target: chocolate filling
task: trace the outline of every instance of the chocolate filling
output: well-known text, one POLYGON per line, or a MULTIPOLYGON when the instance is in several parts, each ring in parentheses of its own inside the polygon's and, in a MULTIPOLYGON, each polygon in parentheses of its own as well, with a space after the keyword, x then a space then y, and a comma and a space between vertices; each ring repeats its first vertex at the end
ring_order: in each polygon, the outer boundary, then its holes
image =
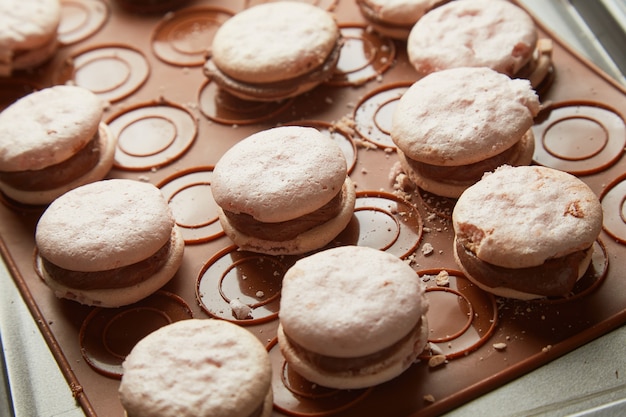
POLYGON ((67 287, 80 290, 112 289, 129 287, 145 281, 152 276, 168 261, 170 248, 172 243, 170 238, 159 250, 145 260, 129 265, 109 270, 88 272, 68 270, 56 265, 42 257, 43 267, 51 279, 67 287))
POLYGON ((75 154, 71 157, 59 163, 37 170, 31 170, 10 172, 0 171, 0 181, 16 189, 30 191, 41 191, 53 189, 69 183, 75 179, 80 177, 90 171, 99 163, 101 152, 99 133, 97 132, 92 139, 75 154))
POLYGON ((438 166, 416 161, 405 155, 406 161, 410 168, 420 176, 424 178, 429 178, 439 182, 452 183, 462 183, 472 184, 481 179, 485 172, 490 172, 502 165, 514 161, 521 150, 522 143, 519 140, 517 143, 503 152, 492 157, 478 162, 466 165, 450 166, 438 166))
POLYGON ((292 348, 303 361, 310 364, 316 368, 328 373, 348 373, 356 375, 362 373, 363 369, 377 364, 393 356, 403 348, 403 347, 416 333, 421 331, 422 319, 420 318, 413 329, 398 341, 387 347, 374 353, 358 357, 348 358, 327 356, 310 351, 298 344, 291 338, 285 332, 285 336, 288 340, 292 348))
POLYGON ((277 241, 284 241, 294 239, 299 235, 336 217, 341 211, 345 201, 346 185, 344 184, 341 190, 326 204, 313 212, 288 221, 269 223, 259 221, 250 215, 243 213, 236 213, 224 210, 224 213, 233 227, 246 235, 256 237, 264 240, 277 241))
POLYGON ((478 259, 476 255, 465 247, 464 240, 457 237, 456 246, 457 256, 467 273, 476 280, 485 285, 493 288, 502 287, 536 295, 560 297, 570 294, 579 277, 579 271, 581 263, 587 256, 592 247, 585 250, 580 250, 564 256, 547 260, 541 265, 532 267, 520 268, 507 268, 494 265, 478 259))
POLYGON ((338 61, 342 44, 340 38, 324 62, 317 67, 313 68, 309 72, 296 77, 280 81, 268 83, 252 83, 235 79, 221 71, 210 58, 204 68, 204 72, 207 77, 213 80, 222 88, 235 94, 239 93, 249 97, 253 97, 262 100, 278 100, 289 96, 298 90, 302 85, 312 84, 316 85, 324 82, 331 78, 338 61))

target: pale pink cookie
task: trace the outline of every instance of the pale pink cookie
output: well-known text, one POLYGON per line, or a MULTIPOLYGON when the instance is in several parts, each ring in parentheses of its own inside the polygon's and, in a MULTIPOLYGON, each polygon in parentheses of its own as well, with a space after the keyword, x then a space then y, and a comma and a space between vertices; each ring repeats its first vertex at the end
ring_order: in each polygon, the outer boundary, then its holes
POLYGON ((376 31, 388 37, 400 40, 406 40, 412 28, 419 19, 426 13, 438 6, 447 2, 449 0, 356 0, 357 4, 362 14, 376 31))
POLYGON ((407 41, 407 52, 410 61, 420 76, 444 69, 459 67, 487 67, 510 76, 517 75, 532 59, 539 38, 534 21, 524 10, 505 0, 457 0, 448 3, 429 12, 418 21, 412 29, 407 41))
POLYGON ((269 355, 263 344, 250 331, 233 323, 215 319, 189 319, 172 323, 151 333, 138 342, 123 362, 123 374, 119 389, 119 397, 128 417, 268 417, 272 415, 273 405, 273 395, 271 383, 272 370, 269 355))
POLYGON ((397 377, 410 367, 427 343, 428 329, 426 314, 428 307, 423 283, 412 268, 402 260, 388 253, 368 247, 343 246, 315 253, 298 261, 285 274, 282 287, 278 339, 280 349, 290 367, 309 381, 327 387, 342 389, 362 388, 377 385, 397 377))
POLYGON ((184 242, 168 204, 160 190, 152 184, 131 180, 113 179, 94 182, 74 189, 62 195, 49 205, 38 221, 35 236, 37 251, 36 267, 42 278, 58 297, 70 299, 85 304, 104 307, 116 307, 133 303, 150 295, 167 283, 176 273, 182 262, 184 250, 184 242))
POLYGON ((259 4, 238 13, 223 24, 215 34, 211 48, 211 55, 204 67, 205 74, 222 88, 234 95, 247 100, 266 101, 275 101, 299 95, 314 88, 331 77, 338 61, 341 44, 341 32, 332 14, 318 7, 302 2, 286 1, 259 4))
POLYGON ((489 174, 462 193, 455 206, 452 217, 455 234, 455 256, 458 264, 469 279, 485 290, 501 296, 524 299, 552 296, 568 296, 579 278, 585 273, 590 263, 594 243, 601 231, 603 217, 601 205, 597 196, 582 180, 570 174, 550 168, 538 166, 511 167, 504 166, 489 174))
POLYGON ((492 170, 503 164, 527 165, 531 162, 534 149, 534 136, 531 129, 534 118, 540 110, 539 99, 527 80, 514 79, 485 67, 462 67, 439 71, 428 75, 413 84, 400 99, 392 117, 391 137, 396 145, 402 168, 412 181, 421 188, 432 193, 446 197, 456 198, 468 187, 480 179, 484 173, 492 170))
POLYGON ((67 191, 87 183, 103 179, 112 167, 117 140, 103 120, 103 104, 97 96, 85 88, 66 85, 59 85, 32 93, 15 102, 0 113, 0 190, 11 199, 27 204, 47 204, 67 191))
POLYGON ((9 76, 16 70, 30 69, 40 65, 52 57, 58 48, 57 31, 61 17, 61 6, 59 0, 1 0, 0 5, 0 76, 9 76))
POLYGON ((347 173, 347 163, 338 145, 330 138, 314 128, 295 126, 284 126, 258 132, 242 140, 227 151, 215 165, 211 189, 215 200, 219 207, 219 219, 226 233, 241 249, 272 254, 295 254, 308 252, 322 247, 331 242, 348 224, 352 218, 356 196, 354 187, 347 173))

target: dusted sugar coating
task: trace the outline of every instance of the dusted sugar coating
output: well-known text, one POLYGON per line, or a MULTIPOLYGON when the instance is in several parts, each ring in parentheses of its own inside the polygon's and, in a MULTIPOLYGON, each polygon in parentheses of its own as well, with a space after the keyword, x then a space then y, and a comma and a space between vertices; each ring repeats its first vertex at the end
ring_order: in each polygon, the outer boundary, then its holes
POLYGON ((399 25, 410 25, 416 22, 427 12, 444 1, 442 0, 357 0, 359 6, 369 10, 368 16, 372 16, 379 20, 388 24, 399 25))
POLYGON ((454 229, 457 239, 468 241, 467 248, 483 261, 506 268, 521 268, 541 265, 547 260, 589 248, 597 238, 602 228, 602 208, 597 196, 585 183, 573 175, 551 168, 536 166, 525 166, 517 167, 503 166, 492 173, 486 174, 483 179, 465 191, 457 201, 452 217, 454 229))
POLYGON ((340 148, 332 139, 313 128, 294 126, 284 126, 261 131, 250 136, 237 143, 222 156, 215 166, 211 188, 215 201, 222 209, 237 213, 245 213, 262 222, 279 222, 293 219, 312 212, 329 202, 341 189, 347 177, 347 163, 340 148))
POLYGON ((237 80, 254 83, 269 83, 297 77, 309 72, 323 63, 335 47, 340 36, 338 25, 331 14, 321 8, 305 3, 287 1, 261 4, 240 12, 225 22, 216 32, 212 45, 212 60, 220 70, 237 80))
POLYGON ((285 333, 298 344, 315 353, 335 357, 352 358, 377 352, 393 344, 413 330, 427 309, 423 284, 410 266, 395 256, 369 247, 345 246, 322 251, 299 260, 284 276, 281 295, 280 320, 285 333))
POLYGON ((59 163, 71 157, 91 140, 98 130, 103 114, 103 105, 100 99, 89 90, 81 87, 65 85, 59 85, 32 93, 20 99, 0 113, 0 170, 9 172, 41 169, 59 163))
POLYGON ((440 166, 454 166, 471 164, 495 156, 517 143, 532 126, 534 117, 540 110, 539 99, 527 80, 513 79, 488 68, 463 67, 444 70, 431 74, 414 83, 399 100, 392 119, 391 138, 401 151, 412 160, 440 166))
POLYGON ((214 319, 189 319, 176 322, 157 330, 138 342, 122 364, 124 371, 119 390, 120 400, 130 417, 251 417, 257 409, 261 409, 261 417, 268 416, 272 409, 271 378, 271 365, 267 351, 260 341, 249 331, 232 323, 214 319))
POLYGON ((407 51, 409 60, 421 76, 443 69, 464 66, 480 67, 484 66, 511 76, 517 73, 532 57, 538 38, 536 27, 531 17, 522 9, 505 0, 456 0, 448 3, 429 12, 418 21, 410 32, 407 42, 407 51))
POLYGON ((174 221, 170 207, 159 189, 152 184, 126 179, 112 179, 91 183, 74 189, 64 194, 51 203, 42 215, 37 225, 35 238, 40 255, 56 265, 69 270, 89 272, 111 269, 129 265, 145 259, 156 252, 171 238, 174 221))
POLYGON ((59 0, 1 0, 0 5, 0 63, 3 62, 17 50, 22 49, 26 50, 40 47, 50 42, 51 37, 56 37, 56 33, 61 17, 61 6, 59 0))

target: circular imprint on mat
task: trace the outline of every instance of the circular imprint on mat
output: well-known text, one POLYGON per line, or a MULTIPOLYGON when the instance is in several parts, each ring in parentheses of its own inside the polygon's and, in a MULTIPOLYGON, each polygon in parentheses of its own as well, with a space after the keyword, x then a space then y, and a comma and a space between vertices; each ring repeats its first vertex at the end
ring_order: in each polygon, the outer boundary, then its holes
POLYGON ((355 124, 355 129, 362 138, 384 149, 397 149, 390 136, 392 116, 399 100, 408 89, 412 83, 407 82, 405 83, 395 83, 376 89, 369 93, 360 100, 354 110, 353 117, 355 124))
POLYGON ((396 53, 395 44, 391 39, 383 37, 372 31, 368 31, 366 25, 340 25, 343 42, 339 58, 333 77, 326 83, 335 86, 358 86, 378 77, 390 68, 395 58, 396 53))
POLYGON ((223 236, 224 232, 219 222, 218 213, 218 207, 212 195, 211 186, 213 167, 194 167, 177 173, 165 179, 158 185, 167 200, 169 205, 172 210, 176 223, 181 231, 186 244, 196 244, 210 241, 223 236))
POLYGON ((373 388, 343 390, 332 388, 327 388, 311 382, 301 376, 294 371, 292 371, 282 355, 276 337, 268 345, 269 354, 272 367, 272 387, 274 398, 274 407, 285 414, 295 416, 314 416, 318 417, 332 415, 338 412, 348 409, 363 399, 371 392, 373 388))
POLYGON ((570 296, 566 297, 553 297, 528 300, 531 302, 549 304, 556 304, 573 301, 581 298, 589 294, 594 291, 603 283, 608 271, 608 265, 609 261, 605 245, 600 240, 596 240, 593 247, 594 249, 591 262, 586 272, 576 283, 570 296))
POLYGON ((109 17, 110 12, 107 4, 100 0, 61 0, 61 20, 58 29, 57 38, 61 45, 70 45, 86 39, 100 30, 109 17))
POLYGON ((626 246, 626 174, 622 174, 605 188, 601 194, 600 198, 604 214, 603 219, 603 229, 619 243, 626 246))
MULTIPOLYGON (((304 3, 308 3, 331 12, 337 6, 338 0, 298 0, 304 3)), ((244 8, 249 8, 260 4, 269 3, 273 1, 279 1, 277 0, 245 0, 244 8)))
POLYGON ((453 198, 435 195, 418 187, 416 189, 416 193, 423 204, 429 211, 446 220, 451 220, 453 210, 457 200, 453 198))
POLYGON ((103 101, 116 102, 132 94, 147 80, 150 72, 150 66, 143 53, 126 45, 101 45, 79 52, 70 59, 65 60, 63 66, 56 75, 55 84, 64 84, 71 81, 76 85, 86 88, 98 95, 103 101))
MULTIPOLYGON (((455 270, 443 269, 431 269, 417 272, 419 276, 427 285, 426 294, 429 305, 427 316, 430 330, 428 342, 438 346, 448 360, 464 356, 480 347, 491 337, 497 325, 498 315, 496 297, 482 290, 465 278, 463 273, 455 270)), ((427 346, 425 353, 429 350, 427 346)))
POLYGON ((265 121, 286 110, 293 103, 294 98, 284 100, 275 102, 261 102, 245 100, 238 98, 218 87, 217 84, 207 80, 200 89, 198 97, 199 108, 202 114, 209 119, 217 123, 235 125, 247 125, 265 121))
POLYGON ((189 7, 170 14, 166 14, 154 30, 152 36, 152 49, 158 58, 167 63, 180 66, 200 66, 204 64, 210 51, 209 49, 216 31, 226 21, 235 13, 220 8, 210 7, 189 7))
POLYGON ((350 242, 355 245, 369 247, 385 251, 401 258, 405 258, 414 252, 419 245, 422 237, 423 223, 420 213, 414 206, 402 199, 388 193, 372 191, 362 191, 357 193, 353 218, 345 230, 338 236, 337 241, 350 242))
POLYGON ((121 378, 123 373, 122 362, 138 341, 150 333, 170 323, 192 318, 193 314, 190 308, 182 298, 175 294, 161 290, 138 302, 128 306, 117 308, 94 308, 87 316, 80 327, 79 340, 82 355, 86 362, 97 372, 110 378, 121 378))
POLYGON ((356 145, 352 136, 340 127, 323 121, 311 120, 302 120, 294 123, 287 123, 284 125, 290 125, 312 127, 327 135, 337 143, 345 157, 347 165, 347 171, 349 175, 354 168, 357 160, 357 150, 356 145))
POLYGON ((197 135, 197 123, 193 115, 182 106, 168 102, 150 102, 141 104, 125 109, 109 118, 108 124, 113 133, 117 136, 118 140, 114 161, 114 167, 121 169, 135 171, 142 171, 164 166, 175 161, 188 150, 193 143, 197 135))
POLYGON ((223 319, 241 324, 256 324, 273 320, 277 318, 283 277, 288 268, 295 262, 296 257, 278 257, 239 250, 236 246, 231 246, 218 252, 204 265, 199 275, 196 288, 196 296, 201 308, 212 317, 223 319), (249 310, 249 315, 241 314, 239 308, 249 310))
POLYGON ((8 107, 16 101, 21 98, 36 91, 41 89, 42 87, 35 84, 31 81, 17 78, 6 78, 0 77, 0 111, 1 111, 8 107))
POLYGON ((536 144, 533 160, 539 164, 571 173, 577 175, 585 175, 595 173, 606 169, 615 163, 622 155, 626 141, 626 122, 616 111, 600 103, 584 102, 566 102, 554 104, 546 110, 547 114, 546 118, 533 127, 536 144))

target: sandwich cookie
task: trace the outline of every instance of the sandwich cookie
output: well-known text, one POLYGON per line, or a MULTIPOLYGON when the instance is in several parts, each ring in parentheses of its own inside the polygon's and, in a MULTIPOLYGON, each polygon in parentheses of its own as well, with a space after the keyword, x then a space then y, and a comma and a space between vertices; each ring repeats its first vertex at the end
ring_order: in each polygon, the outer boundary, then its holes
POLYGON ((211 188, 218 210, 220 222, 226 234, 241 249, 274 255, 300 254, 321 248, 332 241, 349 223, 353 215, 356 198, 356 191, 347 173, 347 163, 339 146, 330 138, 314 128, 295 126, 284 126, 258 132, 237 143, 224 154, 214 167, 211 188))
POLYGON ((299 95, 310 90, 331 78, 338 62, 341 45, 341 36, 339 28, 332 14, 318 7, 306 3, 290 1, 281 1, 257 5, 240 12, 222 24, 216 32, 211 47, 211 55, 204 67, 205 74, 221 88, 242 99, 254 101, 277 101, 299 95))
POLYGON ((540 110, 540 103, 528 80, 514 79, 488 68, 463 67, 439 71, 428 75, 412 85, 400 99, 392 117, 391 138, 396 145, 401 166, 412 182, 424 190, 440 196, 456 198, 469 186, 481 179, 484 172, 489 172, 501 165, 528 165, 532 160, 534 149, 533 120, 540 110))
POLYGON ((132 180, 113 179, 100 181, 81 186, 64 194, 51 203, 39 219, 35 235, 37 254, 35 262, 37 271, 44 281, 54 292, 57 297, 71 299, 83 304, 105 307, 118 307, 136 302, 157 291, 174 276, 182 262, 184 250, 184 241, 172 215, 169 205, 158 188, 151 184, 132 180))
POLYGON ((521 8, 505 0, 459 0, 450 2, 427 13, 413 26, 407 41, 407 51, 409 60, 421 77, 439 70, 458 67, 487 67, 512 77, 532 79, 532 85, 536 88, 548 74, 552 67, 551 52, 551 43, 546 40, 539 41, 536 25, 530 16, 521 8))
POLYGON ((449 0, 356 0, 357 5, 361 13, 376 32, 394 39, 402 40, 406 40, 412 28, 419 19, 426 13, 436 7, 447 2, 449 0))
POLYGON ((504 166, 491 173, 486 174, 483 179, 465 191, 458 200, 453 211, 452 218, 455 235, 454 249, 457 263, 469 279, 484 290, 503 297, 526 299, 549 297, 567 297, 571 292, 577 280, 583 276, 590 264, 594 243, 601 231, 603 218, 602 208, 597 196, 585 183, 573 175, 554 169, 538 166, 513 167, 504 166))
POLYGON ((58 49, 57 32, 61 18, 61 6, 59 0, 1 0, 0 5, 0 76, 10 76, 16 70, 24 70, 34 68, 42 64, 51 58, 58 49))
POLYGON ((0 190, 11 199, 22 203, 36 205, 47 204, 64 193, 81 185, 103 179, 109 172, 113 164, 117 139, 102 120, 103 104, 95 94, 85 88, 66 85, 59 85, 32 93, 15 102, 0 113, 0 190))
POLYGON ((268 353, 262 343, 249 331, 233 323, 214 319, 189 319, 172 323, 149 334, 136 344, 123 362, 123 374, 119 389, 120 400, 128 417, 268 417, 272 414, 273 398, 271 383, 271 365, 268 353))
POLYGON ((289 366, 303 377, 322 386, 340 389, 358 389, 376 385, 395 378, 411 366, 427 343, 428 329, 426 314, 428 306, 425 296, 424 285, 412 268, 402 260, 388 253, 367 247, 343 246, 315 253, 296 262, 285 274, 281 294, 278 336, 280 350, 289 366))

